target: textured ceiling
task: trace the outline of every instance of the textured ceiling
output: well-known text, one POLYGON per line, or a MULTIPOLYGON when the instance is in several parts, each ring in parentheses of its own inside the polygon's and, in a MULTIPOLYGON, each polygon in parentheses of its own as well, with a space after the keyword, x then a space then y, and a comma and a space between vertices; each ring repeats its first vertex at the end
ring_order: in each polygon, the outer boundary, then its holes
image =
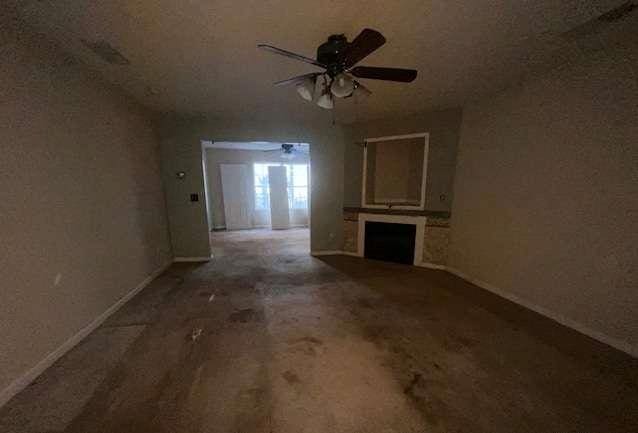
POLYGON ((420 76, 411 84, 364 80, 374 95, 363 100, 338 101, 336 114, 339 121, 352 121, 457 106, 482 94, 499 89, 548 59, 565 41, 560 34, 618 5, 619 1, 535 0, 441 0, 344 1, 290 0, 115 0, 101 1, 79 0, 32 0, 19 2, 20 13, 24 21, 58 42, 61 46, 153 110, 183 114, 199 114, 221 119, 274 118, 301 119, 332 115, 296 96, 294 87, 274 88, 272 82, 315 70, 313 66, 257 50, 257 43, 267 43, 313 57, 317 46, 333 33, 344 33, 351 39, 364 27, 374 28, 385 34, 388 43, 361 63, 366 65, 417 68, 420 76), (108 65, 81 41, 92 42, 107 41, 131 62, 127 65, 108 65))

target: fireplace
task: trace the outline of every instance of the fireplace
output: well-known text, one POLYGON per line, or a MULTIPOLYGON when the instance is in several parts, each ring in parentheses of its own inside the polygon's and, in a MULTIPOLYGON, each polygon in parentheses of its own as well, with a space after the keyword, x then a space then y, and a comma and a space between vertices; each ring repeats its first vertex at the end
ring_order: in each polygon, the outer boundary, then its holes
POLYGON ((380 260, 417 265, 422 264, 423 250, 423 244, 425 229, 426 217, 419 215, 398 215, 360 212, 358 216, 357 245, 357 256, 380 260))
MULTIPOLYGON (((375 251, 384 240, 372 240, 371 242, 377 245, 367 246, 366 237, 375 238, 380 233, 376 232, 385 226, 371 226, 366 236, 366 225, 373 222, 384 223, 391 225, 398 225, 397 229, 402 230, 401 225, 414 226, 411 236, 414 241, 413 246, 412 265, 440 269, 446 265, 449 234, 449 215, 442 212, 356 208, 344 208, 344 235, 343 253, 348 255, 400 261, 396 258, 389 258, 377 255, 375 251)), ((401 262, 408 263, 408 254, 400 258, 401 262)))
POLYGON ((407 224, 383 222, 365 221, 365 236, 364 257, 372 259, 388 261, 406 264, 413 264, 415 260, 415 243, 417 226, 413 224, 407 224))

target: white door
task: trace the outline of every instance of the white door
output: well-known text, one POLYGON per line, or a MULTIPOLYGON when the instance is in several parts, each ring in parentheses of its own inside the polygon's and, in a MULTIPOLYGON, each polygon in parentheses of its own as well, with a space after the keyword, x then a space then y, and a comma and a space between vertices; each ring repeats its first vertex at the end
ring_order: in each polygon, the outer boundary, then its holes
POLYGON ((220 164, 221 173, 223 200, 224 204, 225 220, 227 230, 236 230, 252 228, 251 195, 249 180, 249 169, 247 165, 243 164, 220 164))
POLYGON ((270 206, 271 208, 271 225, 272 229, 286 229, 290 227, 290 219, 287 188, 286 166, 268 166, 269 174, 270 206))

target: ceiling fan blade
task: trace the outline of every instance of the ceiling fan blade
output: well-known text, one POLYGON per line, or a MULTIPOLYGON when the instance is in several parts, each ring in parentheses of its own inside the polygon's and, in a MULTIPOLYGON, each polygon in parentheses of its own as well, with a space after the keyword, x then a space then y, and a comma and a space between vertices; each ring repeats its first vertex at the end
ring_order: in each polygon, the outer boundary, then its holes
POLYGON ((384 44, 386 41, 385 37, 377 31, 366 28, 350 43, 343 54, 344 63, 345 69, 350 68, 373 52, 384 44))
POLYGON ((322 72, 319 72, 315 73, 311 73, 298 76, 290 78, 285 80, 279 81, 274 83, 275 86, 281 86, 289 84, 296 84, 302 82, 306 79, 309 78, 313 78, 317 76, 322 74, 322 72))
POLYGON ((324 68, 326 68, 326 66, 322 64, 311 58, 282 49, 270 45, 264 44, 258 44, 258 48, 277 54, 287 57, 295 59, 300 61, 324 68))
POLYGON ((410 69, 389 68, 383 67, 375 67, 359 66, 350 70, 349 72, 356 77, 359 78, 373 79, 402 82, 411 82, 415 80, 417 76, 417 71, 410 69))

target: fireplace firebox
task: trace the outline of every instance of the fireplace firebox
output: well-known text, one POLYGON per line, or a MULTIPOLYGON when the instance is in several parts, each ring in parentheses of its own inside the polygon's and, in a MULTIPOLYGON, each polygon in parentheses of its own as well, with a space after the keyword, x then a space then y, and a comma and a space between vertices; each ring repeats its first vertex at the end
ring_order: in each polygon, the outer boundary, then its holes
POLYGON ((364 256, 368 258, 406 264, 413 264, 415 257, 414 258, 416 230, 416 225, 410 224, 365 221, 365 239, 364 256))

